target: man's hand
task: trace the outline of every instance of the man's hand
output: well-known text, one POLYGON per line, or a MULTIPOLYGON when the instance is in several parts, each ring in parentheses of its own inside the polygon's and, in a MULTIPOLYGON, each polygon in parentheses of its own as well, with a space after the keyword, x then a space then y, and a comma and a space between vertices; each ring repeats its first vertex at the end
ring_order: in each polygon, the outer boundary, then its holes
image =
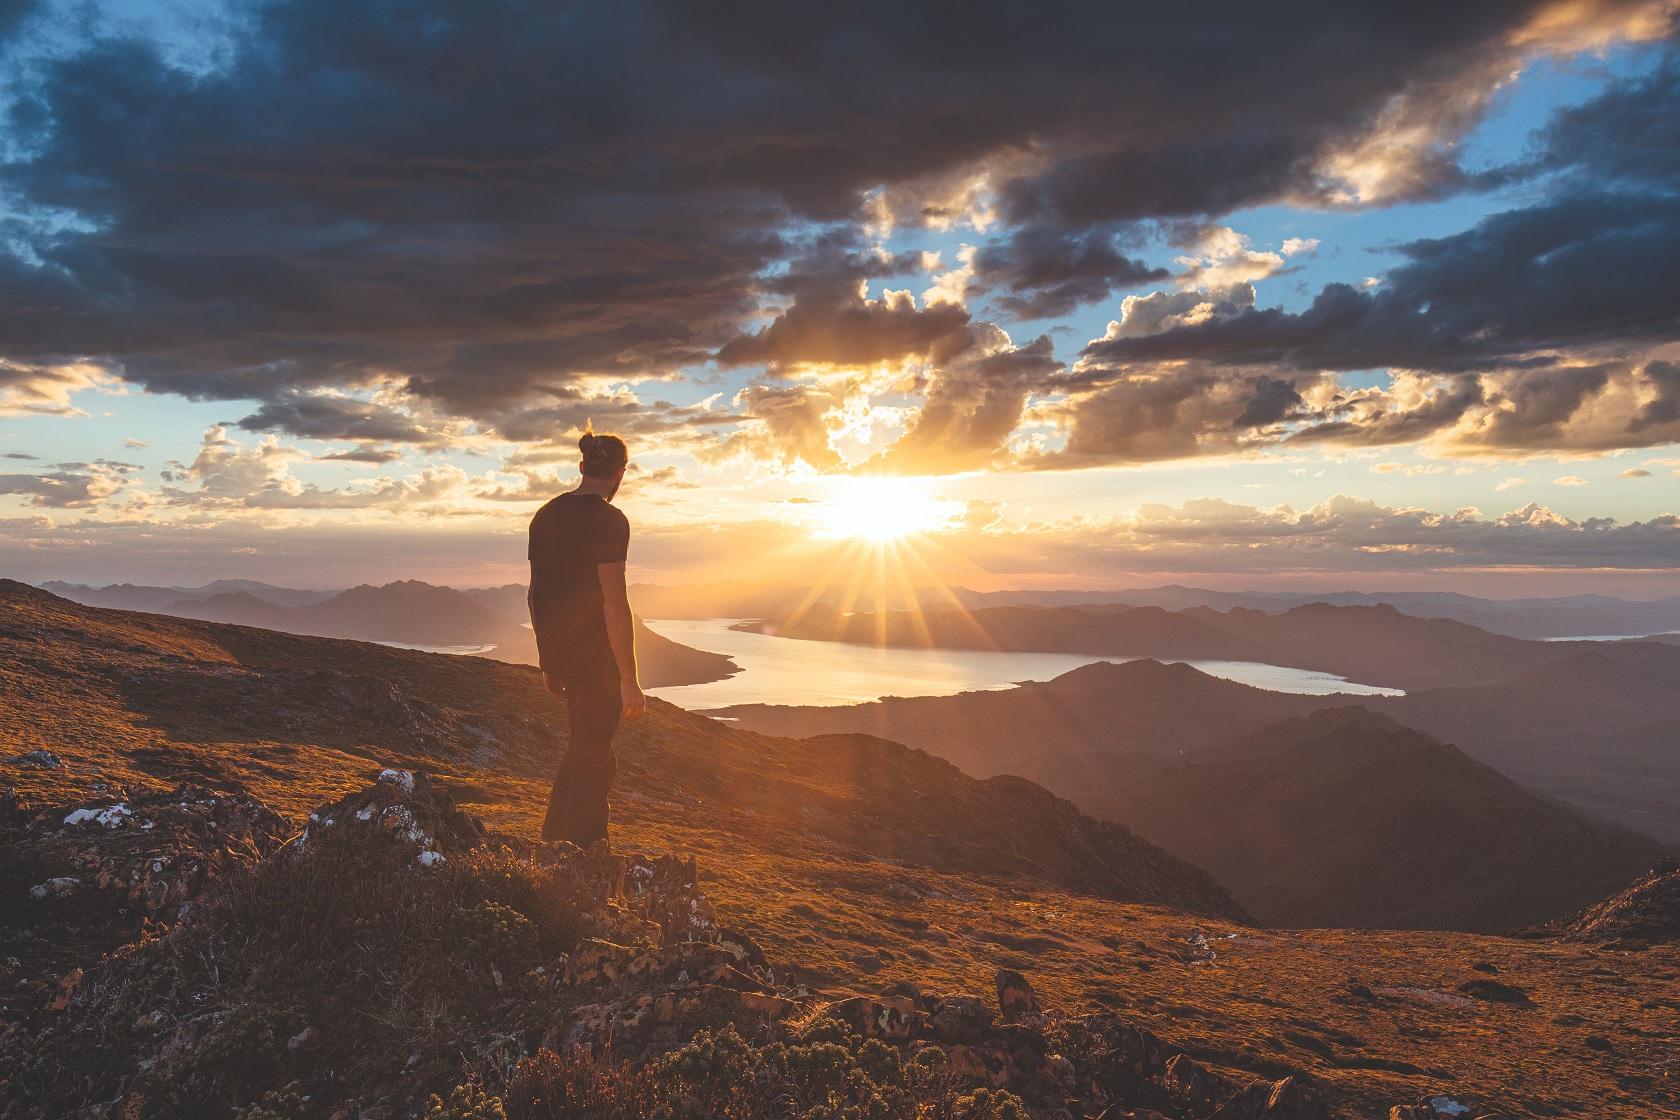
POLYGON ((623 680, 620 689, 622 707, 621 712, 622 718, 627 721, 637 720, 645 714, 647 704, 645 696, 638 683, 633 680, 623 680))

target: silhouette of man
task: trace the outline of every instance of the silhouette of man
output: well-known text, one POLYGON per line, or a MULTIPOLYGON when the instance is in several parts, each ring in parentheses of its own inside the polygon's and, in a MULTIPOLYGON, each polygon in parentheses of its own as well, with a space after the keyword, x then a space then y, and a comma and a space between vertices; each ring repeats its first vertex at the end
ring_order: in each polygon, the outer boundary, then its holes
POLYGON ((557 773, 543 829, 543 840, 566 840, 586 848, 608 836, 608 794, 615 768, 612 741, 621 719, 635 720, 645 712, 646 701, 638 682, 625 575, 629 525, 625 515, 610 504, 622 481, 628 458, 626 443, 616 435, 595 434, 590 427, 579 440, 582 479, 576 489, 553 498, 534 515, 529 534, 530 583, 528 601, 542 668, 550 690, 567 699, 570 741, 557 773))

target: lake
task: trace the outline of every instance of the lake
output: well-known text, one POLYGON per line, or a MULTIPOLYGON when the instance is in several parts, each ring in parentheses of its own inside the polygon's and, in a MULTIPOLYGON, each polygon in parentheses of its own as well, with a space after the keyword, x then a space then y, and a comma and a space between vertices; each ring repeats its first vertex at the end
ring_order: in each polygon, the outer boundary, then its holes
MULTIPOLYGON (((729 629, 741 619, 643 620, 652 631, 675 642, 731 657, 742 671, 723 681, 648 690, 651 694, 688 709, 704 709, 751 703, 832 706, 870 702, 886 696, 928 696, 1005 688, 1024 681, 1045 681, 1092 662, 1129 660, 1078 654, 894 648, 783 638, 729 629)), ((1270 690, 1313 695, 1399 696, 1402 690, 1355 683, 1333 674, 1246 661, 1193 660, 1186 662, 1207 674, 1270 690)))

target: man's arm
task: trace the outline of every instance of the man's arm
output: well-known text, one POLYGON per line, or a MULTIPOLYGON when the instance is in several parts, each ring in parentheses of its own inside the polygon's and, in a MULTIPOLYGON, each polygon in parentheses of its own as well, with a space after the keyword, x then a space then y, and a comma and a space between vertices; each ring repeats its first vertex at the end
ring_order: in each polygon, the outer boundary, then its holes
POLYGON ((627 592, 625 563, 602 563, 597 566, 608 638, 619 675, 623 718, 627 720, 637 719, 645 712, 646 700, 639 685, 635 660, 633 623, 627 592))

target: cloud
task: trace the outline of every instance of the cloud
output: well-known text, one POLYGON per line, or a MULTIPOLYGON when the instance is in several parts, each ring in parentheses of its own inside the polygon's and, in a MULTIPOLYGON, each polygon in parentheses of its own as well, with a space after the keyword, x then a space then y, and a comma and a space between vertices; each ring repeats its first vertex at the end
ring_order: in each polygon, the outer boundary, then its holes
POLYGON ((968 343, 954 355, 942 358, 922 405, 899 440, 867 467, 912 474, 946 473, 990 466, 1020 421, 1030 393, 1051 387, 1062 369, 1047 335, 1018 348, 1004 331, 992 324, 977 324, 968 343))
POLYGON ((63 469, 41 474, 10 473, 0 475, 0 495, 20 495, 28 505, 37 507, 71 509, 97 506, 120 490, 124 484, 122 472, 93 464, 81 465, 65 464, 63 469))
POLYGON ((1652 472, 1643 468, 1628 468, 1620 472, 1620 477, 1632 479, 1652 477, 1652 472))
POLYGON ((358 440, 426 445, 443 442, 445 431, 421 425, 410 412, 375 401, 358 400, 330 393, 290 392, 266 401, 255 412, 238 421, 238 428, 255 432, 281 432, 303 438, 323 440, 358 440))
POLYGON ((1568 475, 1559 477, 1553 480, 1554 485, 1565 487, 1583 487, 1589 485, 1587 480, 1575 475, 1568 475))
POLYGON ((971 290, 982 292, 1001 291, 991 301, 1002 314, 1023 319, 1065 315, 1081 306, 1107 298, 1112 291, 1167 278, 1167 269, 1151 267, 1121 251, 1120 235, 1115 230, 1101 229, 1077 232, 1029 225, 1014 232, 1010 238, 990 243, 974 254, 971 290))
POLYGON ((325 488, 298 480, 290 472, 290 464, 310 457, 271 436, 265 436, 255 447, 232 440, 225 426, 207 428, 198 452, 191 464, 173 464, 164 474, 163 500, 170 505, 236 511, 319 511, 403 508, 427 513, 430 505, 461 499, 467 492, 465 471, 451 465, 429 466, 405 478, 380 477, 341 488, 325 488))
POLYGON ((879 298, 869 298, 867 289, 870 279, 898 275, 919 264, 919 258, 899 260, 859 249, 849 237, 830 237, 822 239, 784 275, 765 282, 766 291, 793 299, 764 329, 731 339, 717 351, 716 360, 725 367, 761 363, 778 369, 811 365, 863 367, 925 355, 969 325, 969 313, 959 302, 928 302, 919 306, 910 291, 885 290, 879 298))
POLYGON ((1146 366, 1076 370, 1069 384, 1076 386, 1062 402, 1041 406, 1035 415, 1068 428, 1065 445, 1060 452, 1028 454, 1020 460, 1024 466, 1066 468, 1114 462, 1135 463, 1208 455, 1230 454, 1271 445, 1283 439, 1281 423, 1303 412, 1314 378, 1278 379, 1258 373, 1237 374, 1191 365, 1171 368, 1146 366))
MULTIPOLYGON (((754 326, 813 228, 1007 223, 993 283, 1024 314, 1069 307, 1147 276, 1104 232, 1132 219, 1211 216, 1259 203, 1327 198, 1348 178, 1362 197, 1411 197, 1461 186, 1450 148, 1525 57, 1661 33, 1660 5, 1466 5, 1425 15, 1360 4, 1284 11, 1228 4, 1205 14, 1223 33, 1114 8, 1067 20, 1032 18, 1004 5, 965 10, 960 37, 938 9, 770 8, 745 16, 683 6, 460 10, 431 0, 406 8, 287 0, 218 23, 214 50, 190 51, 169 20, 90 21, 76 33, 28 37, 50 45, 18 67, 7 127, 23 155, 2 172, 15 215, 0 262, 0 358, 39 371, 84 361, 136 385, 202 400, 258 400, 249 430, 282 432, 400 426, 400 416, 326 415, 316 395, 386 386, 445 415, 496 427, 596 379, 663 378, 707 363, 871 363, 920 353, 967 323, 952 302, 913 308, 903 297, 801 293, 762 334, 754 326)), ((13 407, 67 408, 67 383, 35 374, 13 407)), ((11 19, 54 19, 45 7, 11 19)))
POLYGON ((402 459, 402 453, 394 449, 369 446, 363 446, 315 456, 318 461, 332 461, 358 463, 372 465, 381 465, 402 459))
POLYGON ((830 442, 829 417, 844 404, 844 394, 807 385, 781 385, 751 384, 739 392, 735 401, 752 423, 714 448, 700 452, 702 459, 714 461, 735 457, 761 464, 803 465, 820 470, 841 468, 843 461, 830 442))
POLYGON ((1524 486, 1528 484, 1528 480, 1520 477, 1513 477, 1502 480, 1494 486, 1495 492, 1504 492, 1524 486))
POLYGON ((10 361, 0 353, 0 416, 38 415, 74 415, 79 413, 71 401, 75 394, 89 389, 108 388, 114 385, 114 379, 99 365, 82 362, 34 363, 10 361))

